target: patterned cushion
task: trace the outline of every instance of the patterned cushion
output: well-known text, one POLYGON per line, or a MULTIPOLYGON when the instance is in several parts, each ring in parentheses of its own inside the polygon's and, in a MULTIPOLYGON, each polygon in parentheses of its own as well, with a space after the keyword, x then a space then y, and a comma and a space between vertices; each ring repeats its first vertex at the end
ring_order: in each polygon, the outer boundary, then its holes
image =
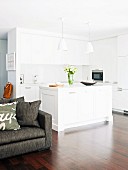
POLYGON ((0 130, 15 130, 20 129, 20 126, 17 121, 16 116, 16 102, 13 103, 1 104, 0 105, 0 130))
POLYGON ((40 127, 37 119, 38 115, 38 112, 41 101, 39 99, 38 101, 30 102, 18 102, 17 105, 16 113, 17 119, 19 124, 23 126, 35 126, 40 127))

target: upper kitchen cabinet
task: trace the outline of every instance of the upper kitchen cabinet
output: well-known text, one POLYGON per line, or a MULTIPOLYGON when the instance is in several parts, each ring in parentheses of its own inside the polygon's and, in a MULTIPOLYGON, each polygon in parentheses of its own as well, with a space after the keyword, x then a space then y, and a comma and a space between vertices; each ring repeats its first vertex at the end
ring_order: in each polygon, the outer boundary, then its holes
POLYGON ((88 57, 85 53, 85 41, 67 39, 65 40, 67 44, 68 48, 68 51, 64 51, 58 50, 58 46, 60 39, 60 38, 48 36, 40 35, 31 35, 31 59, 32 64, 62 64, 81 65, 87 65, 89 64, 88 57))
POLYGON ((15 40, 15 49, 16 50, 12 50, 12 46, 10 49, 14 52, 15 51, 16 52, 17 62, 19 64, 58 64, 83 65, 89 65, 89 58, 87 54, 86 56, 86 42, 77 38, 76 40, 74 35, 73 39, 69 34, 69 37, 65 39, 66 42, 68 47, 68 51, 64 51, 58 50, 58 46, 60 39, 55 33, 44 32, 35 30, 30 30, 17 28, 12 31, 15 33, 15 36, 10 36, 8 40, 10 42, 15 40))
POLYGON ((55 37, 51 37, 42 35, 31 35, 32 39, 32 47, 31 51, 32 55, 32 63, 35 64, 62 64, 62 56, 58 56, 60 55, 57 53, 58 44, 58 41, 59 39, 55 37))
POLYGON ((128 34, 124 34, 126 35, 122 35, 118 37, 118 48, 117 46, 118 52, 118 56, 128 56, 128 34))
POLYGON ((68 64, 77 65, 89 65, 89 57, 86 53, 86 42, 81 40, 67 39, 66 42, 67 42, 68 50, 68 64))
POLYGON ((21 64, 43 64, 51 62, 50 57, 50 51, 51 53, 50 49, 48 52, 47 47, 47 41, 45 37, 39 35, 33 34, 24 33, 20 33, 19 36, 18 41, 19 39, 18 44, 18 50, 19 48, 18 52, 19 52, 18 54, 19 60, 21 64))
POLYGON ((115 37, 113 38, 109 38, 101 40, 95 41, 93 42, 94 52, 90 54, 90 58, 89 56, 90 61, 91 69, 94 70, 100 69, 104 71, 104 80, 110 82, 117 82, 117 38, 115 37))
POLYGON ((18 54, 19 62, 22 64, 31 64, 32 62, 32 57, 31 53, 32 47, 32 39, 31 34, 22 33, 19 35, 18 42, 18 54))

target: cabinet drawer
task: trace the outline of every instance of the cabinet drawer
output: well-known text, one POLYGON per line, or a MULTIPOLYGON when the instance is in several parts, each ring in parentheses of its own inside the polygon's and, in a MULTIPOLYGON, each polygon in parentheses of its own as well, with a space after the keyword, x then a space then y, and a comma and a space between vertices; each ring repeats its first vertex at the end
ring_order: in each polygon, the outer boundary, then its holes
POLYGON ((29 86, 21 86, 20 89, 20 96, 24 96, 26 102, 27 101, 32 101, 39 100, 39 86, 31 86, 27 85, 29 86))

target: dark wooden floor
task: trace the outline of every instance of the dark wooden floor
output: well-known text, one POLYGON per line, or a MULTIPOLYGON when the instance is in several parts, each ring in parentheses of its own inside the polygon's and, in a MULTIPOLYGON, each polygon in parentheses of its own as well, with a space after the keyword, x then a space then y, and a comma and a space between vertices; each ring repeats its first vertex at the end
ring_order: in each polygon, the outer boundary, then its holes
POLYGON ((1 160, 0 163, 0 170, 128 170, 128 117, 114 114, 114 125, 108 124, 99 124, 91 126, 87 126, 80 129, 75 129, 71 131, 67 131, 66 133, 61 133, 57 134, 57 132, 53 131, 53 143, 52 147, 50 151, 44 151, 27 154, 7 159, 1 160))

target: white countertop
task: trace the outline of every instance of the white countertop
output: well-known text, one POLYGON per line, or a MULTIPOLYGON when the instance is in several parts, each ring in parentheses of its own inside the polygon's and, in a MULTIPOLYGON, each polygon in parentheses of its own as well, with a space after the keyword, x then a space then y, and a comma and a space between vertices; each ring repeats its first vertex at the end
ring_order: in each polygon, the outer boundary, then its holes
POLYGON ((42 87, 57 88, 67 88, 82 87, 88 87, 99 86, 103 86, 114 85, 111 83, 103 83, 97 82, 96 84, 87 86, 81 83, 75 83, 72 85, 67 84, 69 83, 64 83, 64 86, 62 87, 49 87, 49 85, 54 84, 56 83, 29 83, 19 84, 22 86, 37 86, 42 87))
POLYGON ((45 84, 41 85, 40 83, 39 88, 42 89, 46 89, 55 90, 62 89, 66 89, 69 88, 67 89, 71 88, 69 89, 83 88, 91 88, 100 87, 111 86, 111 84, 107 83, 108 84, 101 83, 97 83, 94 85, 93 85, 89 86, 91 85, 87 86, 80 83, 75 83, 72 85, 64 84, 64 86, 60 87, 49 87, 49 85, 43 85, 45 84))

